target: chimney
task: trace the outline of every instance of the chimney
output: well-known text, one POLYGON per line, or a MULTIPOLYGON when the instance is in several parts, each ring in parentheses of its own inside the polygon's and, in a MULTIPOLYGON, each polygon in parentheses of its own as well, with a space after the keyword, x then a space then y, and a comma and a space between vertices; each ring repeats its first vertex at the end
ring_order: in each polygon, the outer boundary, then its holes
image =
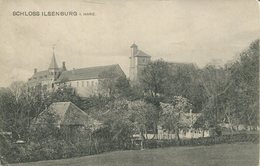
POLYGON ((37 68, 34 68, 34 74, 37 73, 37 68))
POLYGON ((62 64, 62 70, 65 71, 66 71, 65 61, 63 61, 62 64))

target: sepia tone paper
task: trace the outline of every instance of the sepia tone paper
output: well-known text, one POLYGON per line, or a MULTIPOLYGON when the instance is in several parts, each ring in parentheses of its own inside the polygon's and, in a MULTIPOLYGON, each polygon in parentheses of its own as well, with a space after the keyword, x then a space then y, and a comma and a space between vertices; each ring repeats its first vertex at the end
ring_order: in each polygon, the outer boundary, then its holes
MULTIPOLYGON (((216 1, 204 0, 189 1, 175 0, 113 0, 109 1, 101 0, 23 0, 0 0, 0 72, 1 76, 0 87, 9 87, 12 82, 21 81, 26 82, 35 75, 34 70, 41 71, 47 70, 49 66, 55 66, 54 62, 60 67, 66 61, 66 69, 71 71, 79 69, 100 66, 119 65, 126 77, 131 77, 131 57, 133 53, 133 44, 137 45, 140 50, 151 57, 147 62, 163 59, 164 61, 172 63, 191 64, 200 69, 211 64, 222 67, 239 59, 240 53, 248 48, 251 43, 259 38, 260 32, 260 2, 255 0, 220 0, 216 1), (55 54, 55 60, 52 59, 55 54)), ((139 159, 142 166, 146 160, 148 165, 153 165, 148 161, 155 156, 157 164, 171 165, 167 160, 172 157, 167 155, 172 150, 166 149, 166 153, 160 152, 161 148, 153 151, 135 151, 126 160, 120 153, 116 152, 119 157, 111 160, 111 156, 104 154, 96 157, 89 165, 106 165, 106 161, 111 165, 119 163, 123 161, 129 165, 135 165, 139 159), (139 153, 141 159, 138 158, 139 153)), ((206 166, 217 163, 221 165, 230 165, 228 161, 222 160, 221 155, 216 158, 208 159, 206 166)), ((238 146, 231 144, 232 148, 236 151, 241 151, 239 158, 243 164, 244 145, 238 146)), ((74 158, 63 163, 70 165, 84 164, 84 160, 74 158)), ((173 165, 182 165, 182 156, 177 155, 176 161, 173 165)), ((251 161, 257 161, 259 151, 254 149, 254 154, 251 161)), ((192 159, 187 165, 204 165, 192 159)), ((196 149, 191 149, 194 153, 195 158, 204 157, 196 155, 196 149)), ((205 147, 205 151, 209 153, 215 153, 205 147)), ((190 147, 185 147, 184 157, 190 147)), ((218 153, 229 154, 218 149, 218 153)), ((258 143, 251 146, 259 147, 258 143)), ((182 149, 175 152, 182 153, 182 149)), ((72 82, 71 85, 79 86, 72 82)), ((54 162, 49 165, 59 164, 54 162)), ((83 95, 84 90, 80 90, 83 95)))

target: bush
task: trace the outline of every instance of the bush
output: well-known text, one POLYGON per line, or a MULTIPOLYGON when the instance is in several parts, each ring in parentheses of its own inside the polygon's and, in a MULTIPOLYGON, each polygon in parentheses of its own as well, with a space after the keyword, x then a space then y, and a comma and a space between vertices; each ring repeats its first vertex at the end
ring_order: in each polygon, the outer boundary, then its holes
POLYGON ((218 137, 208 137, 191 139, 187 139, 181 140, 179 141, 174 139, 172 140, 145 140, 144 145, 145 148, 158 148, 174 146, 190 146, 209 145, 225 143, 245 142, 259 143, 259 135, 257 134, 250 134, 240 133, 242 134, 229 135, 225 135, 218 137))

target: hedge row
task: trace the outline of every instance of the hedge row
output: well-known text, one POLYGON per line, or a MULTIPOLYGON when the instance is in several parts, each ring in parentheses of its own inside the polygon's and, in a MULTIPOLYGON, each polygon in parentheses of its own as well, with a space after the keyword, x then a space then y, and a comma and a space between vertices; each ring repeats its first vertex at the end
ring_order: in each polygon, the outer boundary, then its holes
POLYGON ((259 134, 237 134, 233 135, 225 135, 217 137, 207 137, 201 138, 187 139, 181 140, 179 141, 174 139, 172 140, 145 140, 144 143, 144 147, 147 148, 157 148, 161 147, 180 146, 193 146, 206 145, 210 145, 226 143, 246 142, 259 143, 259 134))
MULTIPOLYGON (((70 142, 52 139, 47 139, 42 144, 32 142, 24 145, 10 144, 9 145, 8 151, 5 152, 5 160, 10 163, 35 161, 55 159, 68 158, 82 156, 90 155, 119 150, 137 150, 141 148, 140 141, 130 141, 130 140, 123 142, 108 142, 104 140, 100 140, 95 142, 88 142, 72 143, 70 142)), ((188 146, 209 145, 226 143, 245 142, 259 143, 259 134, 236 134, 234 135, 226 135, 218 137, 210 137, 191 139, 182 140, 178 141, 174 139, 172 140, 146 140, 143 142, 144 148, 159 148, 175 146, 188 146)))

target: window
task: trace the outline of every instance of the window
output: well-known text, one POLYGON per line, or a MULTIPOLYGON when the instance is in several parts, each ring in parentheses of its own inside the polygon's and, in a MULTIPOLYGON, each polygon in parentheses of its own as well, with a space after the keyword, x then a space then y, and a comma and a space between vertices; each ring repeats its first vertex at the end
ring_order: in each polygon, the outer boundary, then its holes
POLYGON ((79 82, 77 82, 77 87, 79 87, 79 82))
POLYGON ((94 86, 94 81, 91 81, 91 85, 94 86))
POLYGON ((84 87, 84 81, 82 81, 82 87, 84 87))
POLYGON ((87 86, 89 86, 89 81, 87 81, 87 86))

